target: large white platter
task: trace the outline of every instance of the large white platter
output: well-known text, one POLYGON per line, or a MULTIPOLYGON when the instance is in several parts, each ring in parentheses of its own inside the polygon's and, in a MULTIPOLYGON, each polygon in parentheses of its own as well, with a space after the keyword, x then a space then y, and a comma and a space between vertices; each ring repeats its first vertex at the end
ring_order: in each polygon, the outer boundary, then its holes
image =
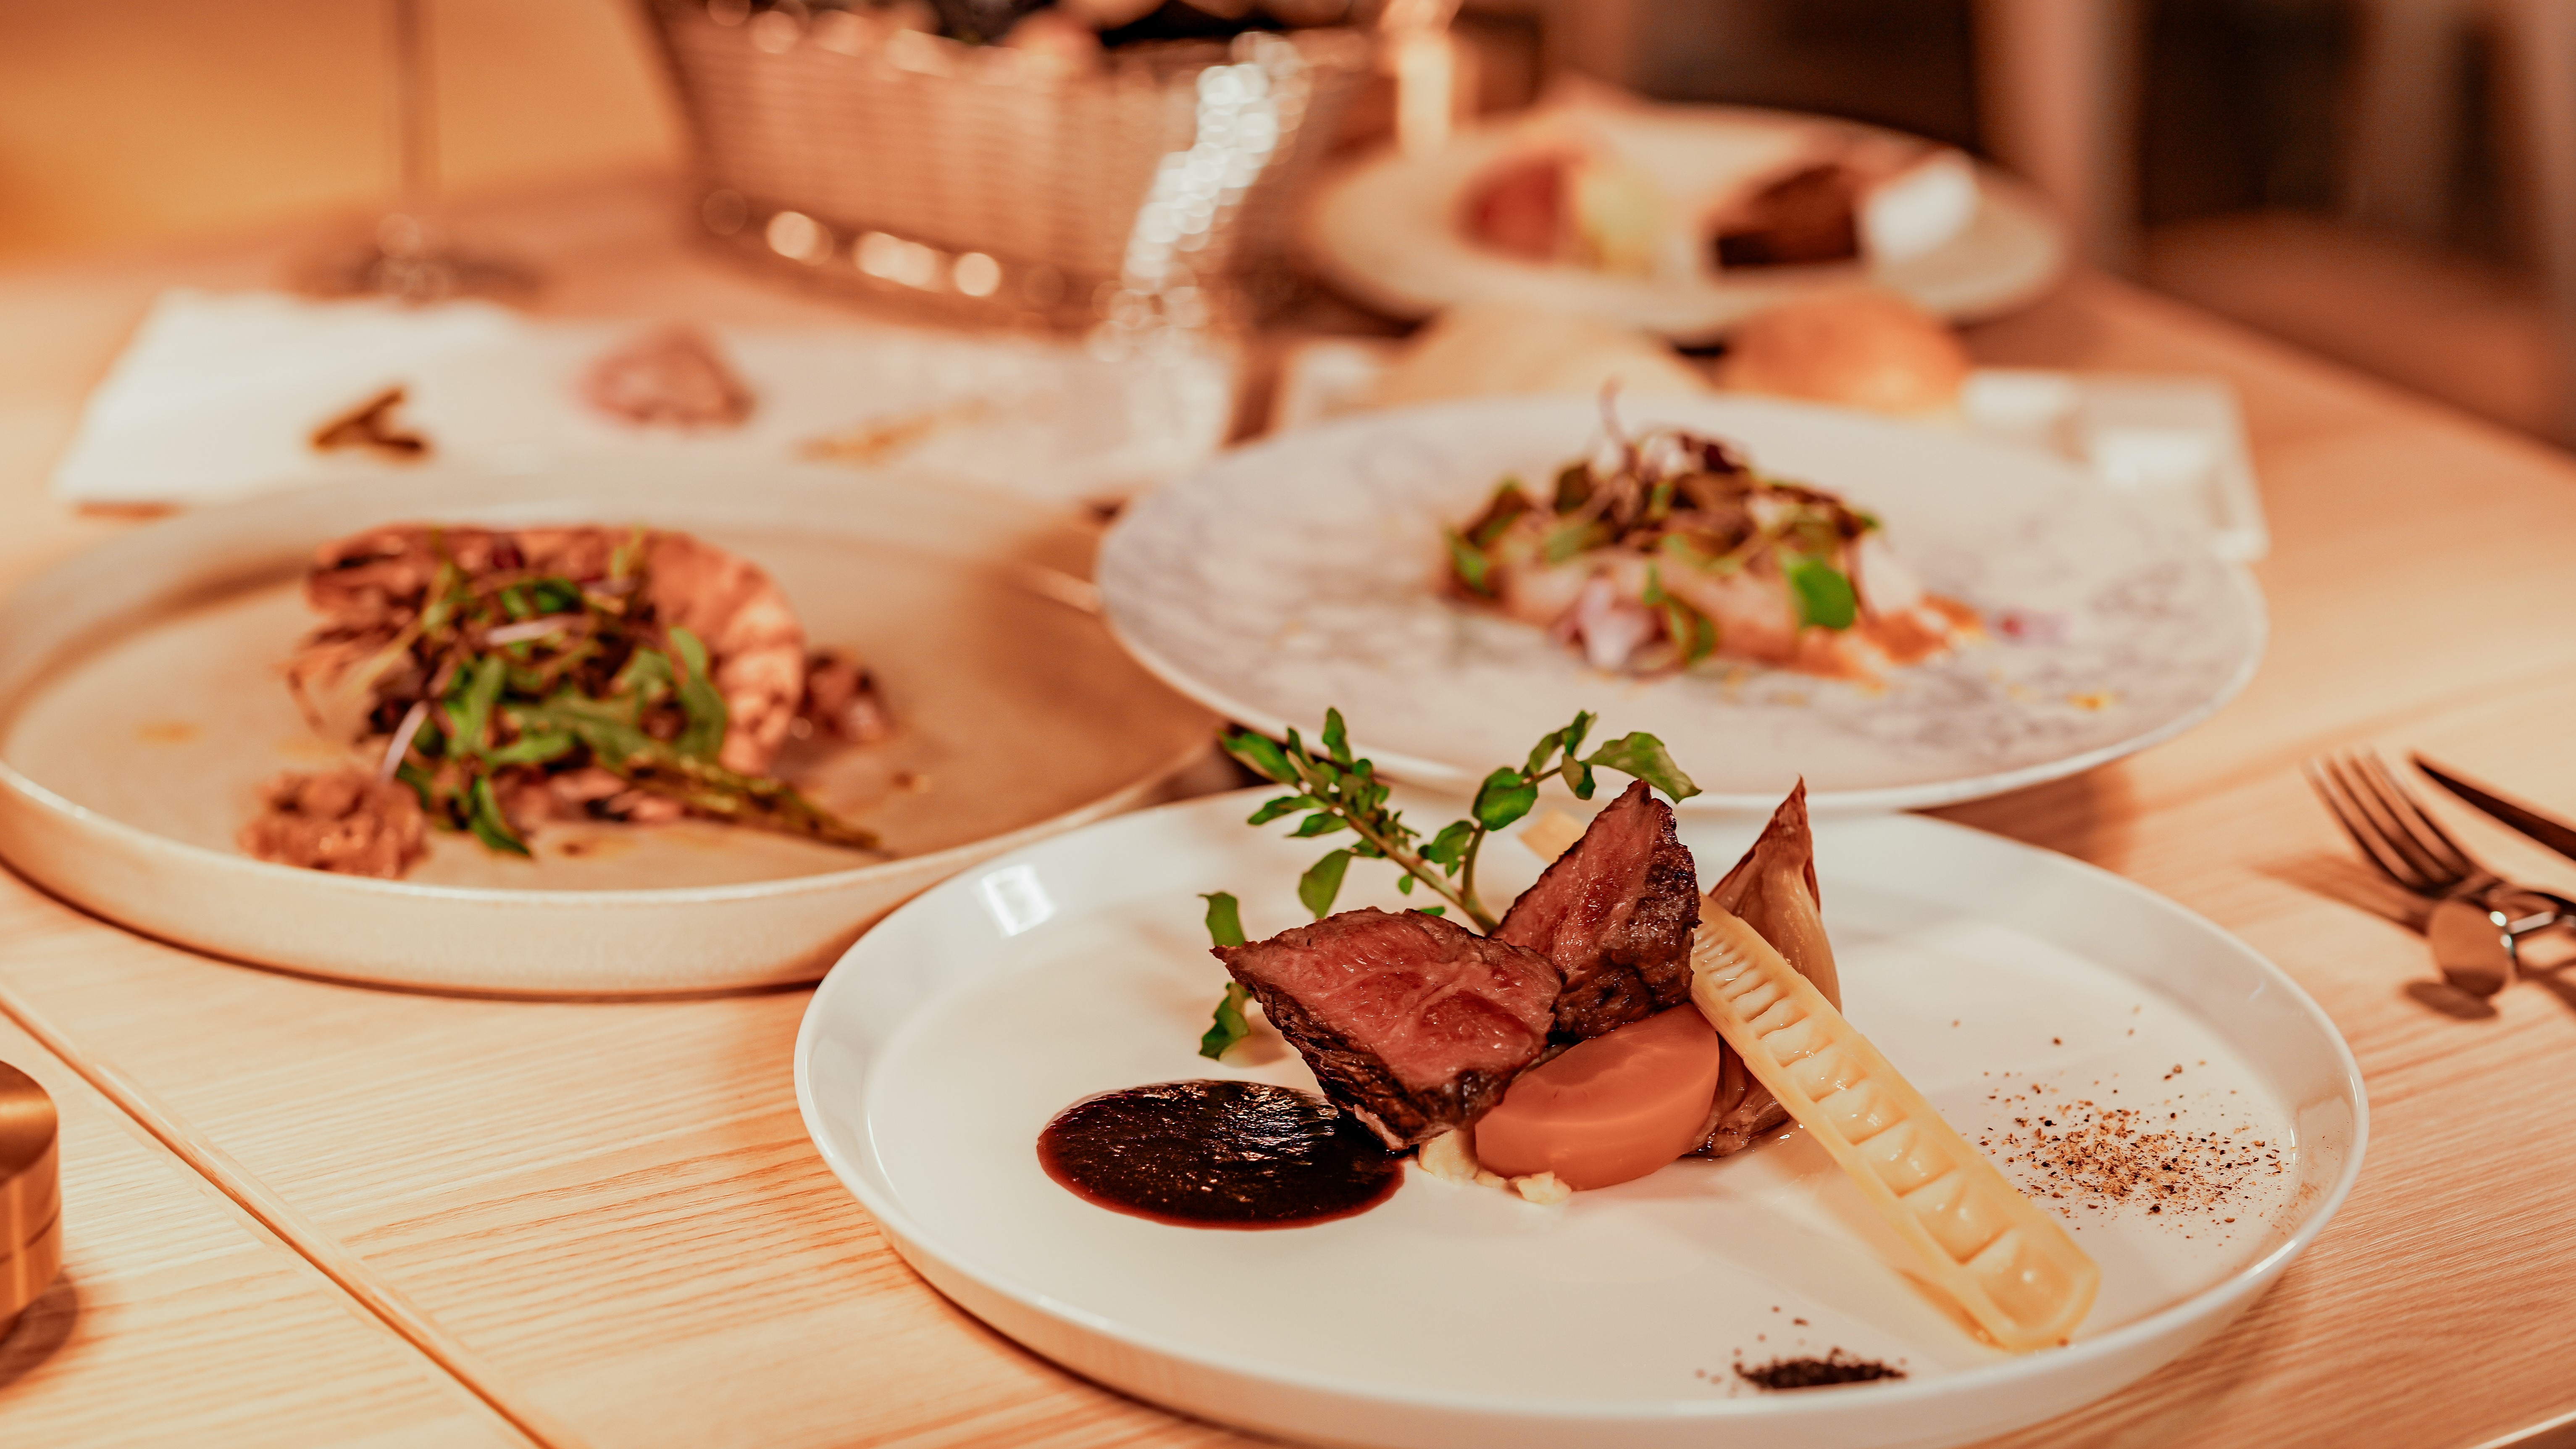
MULTIPOLYGON (((1894 261, 1628 276, 1529 261, 1473 244, 1457 225, 1464 192, 1481 171, 1527 140, 1528 124, 1505 123, 1468 131, 1431 156, 1382 153, 1325 182, 1308 212, 1302 242, 1309 260, 1335 285, 1374 307, 1401 316, 1421 316, 1460 303, 1497 297, 1597 317, 1691 342, 1714 341, 1751 313, 1781 301, 1865 280, 1906 294, 1933 311, 1960 319, 1994 315, 2033 300, 2056 281, 2066 257, 2062 231, 2033 192, 1998 171, 1978 168, 1979 205, 1962 231, 1926 252, 1894 261)), ((1690 225, 1689 205, 1792 164, 1820 132, 1870 130, 1817 117, 1735 107, 1637 106, 1586 110, 1583 119, 1686 203, 1678 224, 1690 225)))
POLYGON ((1473 516, 1501 476, 1545 479, 1600 438, 1599 411, 1590 400, 1540 396, 1394 410, 1301 430, 1229 455, 1128 510, 1103 546, 1097 575, 1113 629, 1145 666, 1222 714, 1272 733, 1294 726, 1312 737, 1330 706, 1387 774, 1460 792, 1583 708, 1600 713, 1605 730, 1658 733, 1705 790, 1686 809, 1766 809, 1802 774, 1819 811, 1911 808, 1970 799, 2072 774, 2173 736, 2213 713, 2251 678, 2266 637, 2261 599, 2247 574, 2214 558, 2205 533, 2149 511, 2057 458, 1932 427, 1765 399, 1636 399, 1624 407, 1629 427, 1680 423, 1742 443, 1758 468, 1832 489, 1883 519, 1890 541, 1930 588, 1987 610, 2015 609, 2061 629, 2055 641, 1981 643, 1867 686, 1709 661, 1684 674, 1652 679, 1598 672, 1533 628, 1442 598, 1443 530, 1473 516))
POLYGON ((601 461, 521 476, 436 471, 393 484, 375 477, 209 509, 147 527, 45 574, 0 611, 0 856, 44 888, 134 929, 215 954, 350 979, 457 990, 584 995, 704 991, 813 979, 870 920, 973 861, 1134 805, 1207 745, 1211 720, 1130 664, 1101 626, 1078 579, 1088 532, 1029 506, 901 479, 775 466, 759 471, 601 461), (300 601, 300 575, 316 544, 374 524, 412 521, 638 523, 693 531, 768 568, 797 608, 813 643, 851 648, 876 671, 900 727, 892 742, 805 759, 793 767, 817 799, 880 833, 891 859, 695 820, 665 826, 549 825, 534 832, 534 860, 497 856, 463 835, 433 834, 431 856, 399 882, 333 875, 252 860, 233 846, 263 781, 283 769, 327 767, 341 757, 302 723, 278 668, 315 619, 300 601))
MULTIPOLYGON (((1167 1226, 1099 1208, 1056 1185, 1037 1164, 1035 1138, 1055 1112, 1094 1092, 1163 1080, 1230 1076, 1314 1088, 1301 1062, 1266 1027, 1220 1065, 1193 1053, 1224 974, 1206 955, 1197 891, 1234 890, 1255 936, 1295 924, 1294 878, 1319 847, 1241 824, 1258 791, 1139 813, 999 858, 910 902, 860 941, 818 989, 795 1048, 799 1106, 828 1163, 929 1282, 1001 1331, 1086 1376, 1187 1413, 1308 1442, 1400 1446, 1950 1445, 2039 1421, 2121 1388, 2223 1328, 2317 1236, 2359 1172, 2368 1110, 2357 1068, 2332 1024, 2282 972, 2203 919, 2120 879, 2052 854, 1917 816, 1830 820, 1817 828, 1818 871, 1850 1016, 1973 1142, 2072 1095, 2137 1108, 2160 1127, 2265 1143, 2282 1167, 2199 1206, 2048 1198, 2103 1269, 2102 1295, 2071 1346, 2015 1357, 1982 1345, 1892 1265, 1902 1254, 1822 1150, 1796 1131, 1725 1161, 1690 1161, 1554 1208, 1426 1177, 1411 1166, 1392 1201, 1358 1217, 1290 1231, 1231 1232, 1167 1226), (1906 1380, 1767 1395, 1737 1380, 1730 1366, 1833 1349, 1902 1364, 1906 1380)), ((1752 822, 1684 820, 1705 884, 1735 859, 1752 822)), ((1535 857, 1498 841, 1488 896, 1509 896, 1537 872, 1535 857)), ((1397 906, 1387 866, 1362 864, 1343 903, 1397 906)), ((2007 1160, 2018 1182, 2055 1182, 2007 1160)))

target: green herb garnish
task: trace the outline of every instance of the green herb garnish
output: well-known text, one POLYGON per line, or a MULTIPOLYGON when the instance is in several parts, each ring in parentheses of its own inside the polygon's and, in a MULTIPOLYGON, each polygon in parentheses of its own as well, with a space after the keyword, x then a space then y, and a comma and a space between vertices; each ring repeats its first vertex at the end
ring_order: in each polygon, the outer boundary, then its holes
MULTIPOLYGON (((1486 837, 1521 820, 1536 804, 1542 782, 1554 775, 1580 800, 1594 797, 1596 768, 1631 775, 1677 801, 1700 792, 1654 735, 1638 732, 1604 742, 1587 755, 1579 754, 1596 718, 1587 711, 1538 740, 1520 767, 1498 767, 1481 782, 1467 818, 1450 822, 1426 840, 1387 804, 1390 787, 1376 777, 1371 761, 1353 755, 1339 710, 1328 709, 1318 751, 1290 729, 1283 743, 1249 730, 1234 730, 1221 741, 1227 751, 1257 773, 1293 791, 1265 802, 1246 819, 1256 826, 1304 813, 1290 838, 1318 838, 1349 830, 1358 841, 1329 851, 1300 877, 1299 901, 1319 920, 1329 914, 1353 859, 1387 859, 1404 870, 1395 887, 1405 896, 1424 886, 1485 932, 1499 923, 1477 895, 1474 871, 1486 837)), ((1248 993, 1234 982, 1213 1010, 1213 1024, 1200 1041, 1200 1055, 1215 1059, 1249 1032, 1241 1010, 1248 993)), ((1236 898, 1220 891, 1207 896, 1206 928, 1216 945, 1244 945, 1236 898)), ((1445 915, 1445 905, 1415 907, 1426 915, 1445 915)))
MULTIPOLYGON (((1212 1024, 1200 1040, 1199 1055, 1212 1060, 1221 1059, 1224 1053, 1251 1033, 1243 1008, 1251 993, 1239 982, 1230 982, 1212 1014, 1212 1024)), ((1213 892, 1201 897, 1208 902, 1204 921, 1213 945, 1231 947, 1247 944, 1240 922, 1238 900, 1228 892, 1213 892)))
POLYGON ((1376 776, 1371 761, 1353 757, 1339 710, 1328 710, 1320 750, 1308 746, 1293 728, 1283 744, 1250 731, 1235 731, 1224 739, 1225 748, 1254 771, 1296 791, 1267 801, 1247 819, 1256 826, 1304 812, 1291 838, 1315 838, 1350 830, 1359 840, 1329 852, 1300 878, 1299 899, 1317 919, 1329 914, 1351 859, 1388 859, 1406 872, 1397 889, 1409 895, 1416 884, 1427 887, 1483 930, 1492 930, 1498 920, 1476 894, 1475 865, 1485 837, 1522 819, 1536 803, 1540 783, 1553 774, 1581 800, 1593 797, 1595 767, 1633 775, 1677 800, 1699 793, 1652 735, 1633 734, 1606 742, 1589 755, 1578 754, 1596 718, 1587 711, 1539 740, 1521 767, 1498 767, 1480 784, 1467 819, 1451 822, 1425 840, 1386 803, 1390 787, 1376 776))
POLYGON ((641 599, 644 534, 616 549, 608 581, 592 584, 518 569, 474 578, 444 555, 416 620, 403 631, 393 690, 379 685, 379 710, 426 709, 388 772, 413 788, 433 826, 469 832, 492 850, 525 856, 529 846, 504 809, 511 782, 587 765, 607 771, 636 791, 674 801, 695 814, 860 849, 875 849, 875 836, 839 820, 779 779, 736 772, 717 763, 730 717, 705 644, 685 627, 657 625, 641 599))
POLYGON ((1857 619, 1858 606, 1855 591, 1848 577, 1827 562, 1783 550, 1779 556, 1782 570, 1790 585, 1802 625, 1816 625, 1835 630, 1849 629, 1857 619))

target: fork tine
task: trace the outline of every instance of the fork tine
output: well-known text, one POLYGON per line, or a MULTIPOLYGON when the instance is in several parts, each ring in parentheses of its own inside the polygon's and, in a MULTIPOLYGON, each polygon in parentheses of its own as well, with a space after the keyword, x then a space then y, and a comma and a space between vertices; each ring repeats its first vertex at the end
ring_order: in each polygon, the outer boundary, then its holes
POLYGON ((2370 784, 2355 754, 2330 756, 2327 767, 2346 798, 2367 823, 2384 850, 2402 860, 2417 881, 2416 889, 2434 893, 2449 883, 2449 872, 2410 835, 2403 821, 2370 784))
POLYGON ((2342 797, 2339 780, 2331 772, 2331 760, 2310 759, 2303 762, 2302 770, 2316 794, 2355 845, 2365 862, 2402 890, 2417 894, 2427 894, 2429 889, 2402 855, 2394 861, 2365 815, 2342 797))
POLYGON ((2479 868, 2448 836, 2432 825, 2420 807, 2373 754, 2356 753, 2351 768, 2394 824, 2399 845, 2422 862, 2436 887, 2448 891, 2479 872, 2479 868), (2426 838, 2428 833, 2449 850, 2447 854, 2426 838))
POLYGON ((2403 888, 2419 894, 2434 894, 2436 888, 2418 860, 2399 847, 2385 821, 2371 807, 2373 803, 2358 790, 2343 756, 2329 755, 2320 760, 2322 776, 2333 788, 2340 819, 2380 867, 2403 888))
POLYGON ((2374 751, 2368 758, 2369 766, 2391 795, 2402 804, 2417 826, 2441 845, 2448 855, 2448 860, 2460 878, 2491 874, 2452 837, 2438 823, 2419 801, 2389 769, 2383 760, 2374 751))

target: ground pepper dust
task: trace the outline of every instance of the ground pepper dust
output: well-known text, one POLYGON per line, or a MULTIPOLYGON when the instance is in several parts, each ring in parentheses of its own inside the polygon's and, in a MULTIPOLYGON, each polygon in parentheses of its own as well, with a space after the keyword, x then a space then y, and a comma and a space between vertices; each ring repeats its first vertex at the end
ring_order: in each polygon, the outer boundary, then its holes
MULTIPOLYGON (((2112 1105, 2041 1083, 1990 1092, 1989 1100, 2016 1110, 2009 1128, 1989 1128, 1978 1137, 1979 1147, 2036 1179, 2029 1189, 2036 1195, 2100 1209, 2143 1202, 2147 1212, 2220 1209, 2230 1204, 2250 1182, 2286 1171, 2279 1144, 2251 1136, 2251 1126, 2197 1131, 2183 1126, 2180 1097, 2148 1107, 2112 1105)), ((2160 1078, 2169 1083, 2185 1075, 2185 1064, 2177 1063, 2160 1078)))

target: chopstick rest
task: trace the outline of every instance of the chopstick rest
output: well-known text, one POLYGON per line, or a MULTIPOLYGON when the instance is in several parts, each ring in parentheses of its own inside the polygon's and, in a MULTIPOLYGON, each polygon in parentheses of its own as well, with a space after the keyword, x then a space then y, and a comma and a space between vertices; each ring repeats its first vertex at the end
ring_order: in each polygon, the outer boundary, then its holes
POLYGON ((52 1284, 61 1264, 61 1222, 58 1177, 58 1116, 52 1100, 32 1078, 15 1068, 0 1062, 0 1336, 6 1336, 24 1310, 52 1284))

